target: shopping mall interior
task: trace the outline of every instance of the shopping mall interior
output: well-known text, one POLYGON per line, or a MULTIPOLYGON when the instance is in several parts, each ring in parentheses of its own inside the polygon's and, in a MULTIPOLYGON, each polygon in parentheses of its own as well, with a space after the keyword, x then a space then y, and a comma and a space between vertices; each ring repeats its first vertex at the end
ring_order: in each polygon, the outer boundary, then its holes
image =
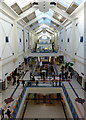
POLYGON ((85 72, 86 64, 85 48, 86 28, 85 22, 86 4, 86 0, 0 0, 0 47, 1 45, 0 52, 0 119, 2 120, 6 119, 11 120, 9 119, 16 120, 14 119, 25 120, 23 119, 32 120, 61 120, 59 119, 66 120, 86 120, 86 76, 85 72))

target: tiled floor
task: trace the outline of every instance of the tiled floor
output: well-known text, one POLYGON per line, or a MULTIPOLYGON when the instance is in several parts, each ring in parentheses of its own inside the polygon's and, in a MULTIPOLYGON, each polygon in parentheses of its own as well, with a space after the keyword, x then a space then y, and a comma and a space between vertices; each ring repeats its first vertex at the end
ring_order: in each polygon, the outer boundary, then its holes
POLYGON ((34 103, 33 102, 29 102, 26 109, 25 113, 24 118, 65 118, 64 112, 62 106, 60 102, 56 102, 58 103, 54 106, 47 106, 43 104, 44 105, 34 105, 34 103))
MULTIPOLYGON (((22 88, 22 84, 20 84, 18 88, 13 97, 15 100, 13 104, 12 103, 7 106, 5 103, 5 102, 2 103, 4 104, 2 104, 1 103, 3 101, 5 100, 3 99, 5 99, 9 97, 10 97, 10 96, 14 90, 16 86, 16 85, 13 86, 9 84, 8 87, 9 88, 1 92, 3 93, 0 93, 0 94, 0 109, 2 106, 3 105, 4 108, 6 109, 8 109, 4 107, 12 106, 11 109, 12 111, 14 104, 15 106, 16 100, 17 100, 19 95, 20 95, 21 92, 23 87, 22 88)), ((45 117, 49 116, 50 117, 54 115, 54 118, 58 116, 58 119, 61 112, 60 109, 61 106, 59 105, 57 106, 60 106, 55 108, 51 106, 50 106, 46 108, 44 107, 46 106, 41 106, 40 104, 40 107, 35 106, 37 107, 34 107, 33 111, 35 111, 37 109, 40 114, 34 113, 36 112, 32 112, 35 114, 31 117, 33 117, 37 114, 38 116, 36 117, 40 117, 41 115, 43 118, 45 113, 45 117), (59 108, 58 110, 58 114, 55 113, 55 110, 57 110, 57 108, 59 108), (51 110, 49 112, 52 114, 47 113, 48 110, 51 110), (42 115, 41 111, 44 110, 43 114, 42 115), (39 110, 38 108, 39 108, 41 109, 39 110)), ((71 83, 79 96, 82 98, 86 97, 85 96, 85 93, 77 81, 73 78, 71 81, 71 83)), ((23 79, 26 80, 30 80, 30 71, 32 70, 29 70, 25 75, 23 79)), ((29 107, 27 107, 27 110, 25 114, 26 118, 28 114, 27 115, 26 113, 28 113, 28 110, 31 114, 31 106, 33 109, 33 104, 29 105, 31 104, 28 104, 29 107)), ((61 68, 57 67, 58 71, 58 73, 60 73, 60 69, 61 68)), ((69 87, 69 85, 67 89, 71 89, 69 87)), ((64 116, 65 115, 61 116, 64 117, 64 116)), ((30 117, 32 116, 28 116, 30 117)), ((20 79, 21 81, 21 78, 20 79)))
MULTIPOLYGON (((17 85, 17 82, 15 85, 11 85, 11 83, 8 84, 8 88, 7 89, 2 91, 2 93, 0 93, 0 110, 2 107, 5 111, 6 112, 8 107, 9 107, 11 111, 12 111, 19 96, 23 88, 21 81, 20 83, 20 84, 12 98, 15 100, 11 103, 7 104, 3 101, 8 98, 9 98, 15 89, 17 85)), ((31 71, 30 69, 25 75, 23 79, 26 80, 28 77, 29 79, 30 74, 30 70, 31 71)), ((5 117, 7 118, 6 114, 5 117)), ((0 117, 1 119, 1 114, 0 117)), ((21 80, 21 78, 19 79, 21 80)), ((26 67, 26 69, 27 69, 27 68, 26 67)))
MULTIPOLYGON (((86 114, 86 102, 84 104, 79 103, 74 100, 77 98, 77 97, 73 90, 69 84, 69 83, 65 82, 64 83, 64 84, 70 97, 73 104, 80 118, 84 117, 86 114)), ((72 85, 75 91, 79 97, 80 98, 85 99, 85 102, 86 100, 85 95, 86 93, 81 87, 79 83, 74 79, 72 79, 70 83, 73 84, 72 85)))

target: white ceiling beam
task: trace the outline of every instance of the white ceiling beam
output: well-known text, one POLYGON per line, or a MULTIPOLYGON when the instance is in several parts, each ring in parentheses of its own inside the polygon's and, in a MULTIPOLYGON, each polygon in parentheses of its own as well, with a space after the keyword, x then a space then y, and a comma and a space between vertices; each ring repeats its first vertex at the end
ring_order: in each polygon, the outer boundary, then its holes
POLYGON ((49 29, 47 29, 45 30, 53 34, 55 33, 53 32, 49 29))
MULTIPOLYGON (((44 28, 43 27, 41 28, 36 31, 34 29, 33 33, 34 31, 36 35, 37 34, 42 31, 43 31, 44 28), (39 32, 39 30, 40 30, 40 31, 39 32)), ((46 28, 46 31, 48 31, 52 34, 54 34, 54 31, 50 30, 52 29, 46 28)))
POLYGON ((29 31, 31 31, 35 28, 42 24, 47 24, 47 25, 52 27, 57 30, 59 29, 55 26, 47 22, 42 22, 40 23, 39 23, 32 27, 29 31))
POLYGON ((54 33, 54 29, 47 25, 42 25, 36 29, 34 30, 36 31, 42 28, 46 28, 51 29, 54 33))
POLYGON ((62 11, 62 10, 55 6, 50 8, 52 9, 52 10, 57 13, 69 20, 73 22, 73 18, 68 15, 70 14, 66 14, 68 13, 62 11))
POLYGON ((19 15, 19 17, 15 20, 18 21, 29 15, 34 12, 39 8, 36 7, 31 7, 31 8, 19 15))
POLYGON ((3 12, 8 16, 14 20, 18 17, 17 13, 10 7, 4 2, 1 2, 0 5, 0 11, 3 12))
POLYGON ((52 17, 51 16, 42 14, 43 15, 41 15, 38 17, 37 17, 29 22, 30 23, 27 23, 26 27, 32 24, 42 18, 47 18, 54 22, 55 23, 61 26, 63 26, 62 23, 52 17))
POLYGON ((54 32, 51 28, 47 27, 46 28, 44 27, 39 28, 41 27, 38 28, 33 31, 36 32, 40 30, 41 29, 48 29, 52 31, 53 32, 54 32))

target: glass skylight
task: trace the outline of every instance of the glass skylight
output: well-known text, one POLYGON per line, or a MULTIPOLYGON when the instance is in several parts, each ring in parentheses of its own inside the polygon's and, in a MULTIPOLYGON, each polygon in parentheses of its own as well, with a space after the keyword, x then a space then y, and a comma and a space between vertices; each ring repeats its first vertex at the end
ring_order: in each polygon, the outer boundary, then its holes
POLYGON ((20 8, 22 8, 27 5, 31 2, 33 1, 31 0, 4 0, 5 3, 9 6, 11 6, 16 3, 18 4, 20 8))
POLYGON ((38 19, 38 23, 40 23, 44 21, 42 17, 39 21, 38 19))
POLYGON ((71 4, 72 2, 78 6, 85 0, 53 0, 59 3, 65 7, 68 8, 71 4))
POLYGON ((59 3, 65 7, 68 8, 73 1, 74 0, 58 0, 58 4, 59 3))
MULTIPOLYGON (((36 17, 40 16, 41 15, 47 15, 51 17, 53 17, 53 13, 54 13, 50 8, 49 11, 45 13, 39 11, 39 9, 35 11, 36 17)), ((38 20, 38 23, 42 23, 46 22, 51 23, 51 20, 47 18, 46 17, 44 21, 43 19, 38 20)))
POLYGON ((40 12, 38 8, 35 12, 36 16, 37 17, 43 14, 41 11, 40 12))
POLYGON ((72 2, 78 6, 85 0, 75 0, 72 2))

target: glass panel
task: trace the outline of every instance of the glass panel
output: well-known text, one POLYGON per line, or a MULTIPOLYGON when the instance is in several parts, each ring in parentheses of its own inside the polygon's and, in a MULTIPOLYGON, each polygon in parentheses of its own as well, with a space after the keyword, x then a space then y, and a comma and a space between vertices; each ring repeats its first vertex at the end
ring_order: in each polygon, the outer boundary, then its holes
POLYGON ((75 0, 72 2, 78 6, 85 0, 75 0))
POLYGON ((73 1, 74 0, 58 0, 58 4, 59 3, 65 7, 68 8, 73 1))
MULTIPOLYGON (((48 12, 44 13, 39 11, 39 9, 35 11, 36 17, 37 17, 41 15, 50 15, 48 16, 52 17, 54 12, 53 12, 50 8, 48 12)), ((52 21, 50 19, 46 18, 45 20, 41 19, 37 21, 40 23, 42 23, 46 22, 50 23, 52 21)))
POLYGON ((44 21, 42 17, 39 21, 38 19, 38 23, 40 23, 44 21))
POLYGON ((39 11, 39 9, 35 11, 36 17, 37 17, 43 14, 43 13, 39 11))
POLYGON ((45 22, 51 23, 51 20, 47 18, 46 17, 45 22))

